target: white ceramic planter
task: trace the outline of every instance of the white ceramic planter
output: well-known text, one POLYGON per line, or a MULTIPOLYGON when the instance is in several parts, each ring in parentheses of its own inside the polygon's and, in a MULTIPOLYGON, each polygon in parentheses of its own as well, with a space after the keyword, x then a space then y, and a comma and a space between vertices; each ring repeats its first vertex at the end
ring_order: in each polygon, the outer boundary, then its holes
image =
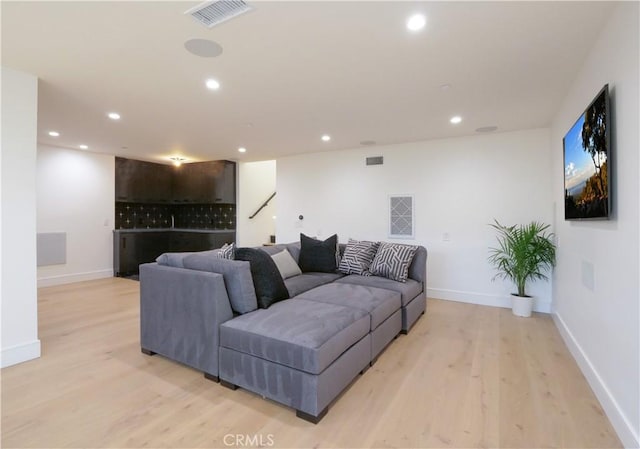
POLYGON ((512 301, 512 311, 515 316, 524 317, 530 317, 532 313, 533 305, 533 297, 521 297, 513 294, 511 295, 512 301))

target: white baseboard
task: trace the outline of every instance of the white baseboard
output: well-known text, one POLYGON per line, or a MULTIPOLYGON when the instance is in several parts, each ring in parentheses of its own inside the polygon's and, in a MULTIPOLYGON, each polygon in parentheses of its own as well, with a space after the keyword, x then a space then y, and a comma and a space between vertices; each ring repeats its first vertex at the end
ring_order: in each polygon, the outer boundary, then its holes
POLYGON ((46 287, 71 283, 106 278, 113 277, 113 269, 107 269, 105 270, 101 270, 89 272, 68 274, 55 276, 43 277, 38 279, 38 288, 42 287, 46 287))
POLYGON ((563 339, 595 394, 625 448, 640 448, 640 439, 630 422, 622 410, 599 374, 559 314, 555 312, 551 315, 563 339))
POLYGON ((0 357, 0 366, 3 368, 40 357, 41 351, 40 340, 35 340, 33 341, 5 348, 2 349, 0 357))
MULTIPOLYGON (((435 298, 460 302, 497 307, 511 308, 511 302, 509 297, 503 296, 491 295, 482 293, 461 291, 435 288, 427 288, 427 296, 430 298, 435 298)), ((533 310, 537 312, 547 313, 551 313, 551 304, 537 299, 534 302, 534 306, 533 310)))

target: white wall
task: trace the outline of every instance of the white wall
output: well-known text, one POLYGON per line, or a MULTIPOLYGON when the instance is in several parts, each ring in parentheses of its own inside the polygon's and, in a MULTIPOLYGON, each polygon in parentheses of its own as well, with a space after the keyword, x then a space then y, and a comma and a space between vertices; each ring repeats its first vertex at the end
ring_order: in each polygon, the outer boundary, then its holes
POLYGON ((35 178, 37 123, 37 77, 2 66, 1 72, 2 102, 2 135, 1 198, 2 220, 1 308, 2 340, 1 366, 5 367, 40 356, 40 342, 38 338, 36 272, 36 182, 35 178))
POLYGON ((248 217, 252 215, 276 189, 276 160, 259 162, 239 163, 239 169, 237 219, 237 246, 258 246, 268 242, 270 235, 275 235, 275 222, 273 218, 276 213, 276 204, 278 200, 278 196, 272 199, 266 207, 254 218, 249 221, 248 217))
POLYGON ((640 413, 639 326, 639 215, 638 151, 640 144, 638 136, 639 124, 639 3, 631 2, 619 6, 606 26, 568 93, 552 124, 552 141, 553 197, 555 201, 556 231, 559 239, 558 260, 554 283, 554 307, 556 323, 626 447, 638 447, 640 413), (609 221, 585 222, 564 222, 562 171, 562 137, 606 82, 612 95, 613 128, 612 181, 613 218, 609 221), (584 285, 590 282, 582 277, 582 264, 593 267, 593 290, 584 285))
POLYGON ((37 233, 65 232, 67 236, 67 255, 66 264, 38 267, 38 286, 54 285, 113 276, 113 268, 114 191, 115 161, 114 156, 48 146, 38 145, 37 160, 37 233))
MULTIPOLYGON (((430 141, 346 151, 309 154, 277 159, 277 241, 297 241, 300 232, 325 238, 336 232, 343 243, 350 239, 388 240, 388 194, 415 194, 416 224, 415 240, 409 241, 424 245, 428 249, 427 284, 429 297, 510 307, 509 296, 514 287, 501 281, 491 282, 494 273, 487 261, 488 248, 495 244, 495 232, 488 225, 495 218, 504 224, 526 223, 534 219, 548 223, 552 221, 550 184, 552 176, 549 169, 549 129, 533 130, 430 141), (384 156, 384 166, 365 166, 366 156, 384 156), (443 233, 449 233, 450 241, 443 241, 443 233), (298 215, 304 215, 303 221, 297 220, 298 215)), ((550 311, 551 289, 548 282, 533 284, 528 292, 536 297, 536 310, 550 311)))

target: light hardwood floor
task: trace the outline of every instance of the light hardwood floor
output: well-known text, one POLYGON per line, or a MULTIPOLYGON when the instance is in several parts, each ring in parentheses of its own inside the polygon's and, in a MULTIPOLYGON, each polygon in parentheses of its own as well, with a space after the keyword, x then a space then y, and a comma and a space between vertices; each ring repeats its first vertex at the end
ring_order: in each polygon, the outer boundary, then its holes
POLYGON ((565 346, 550 317, 536 313, 531 319, 515 318, 509 310, 429 299, 426 313, 408 335, 397 338, 368 372, 358 378, 330 409, 328 415, 316 426, 296 418, 294 411, 242 390, 232 391, 205 379, 201 373, 163 358, 141 355, 139 343, 138 282, 115 278, 40 289, 39 294, 39 334, 42 344, 42 358, 2 370, 2 447, 258 447, 300 448, 305 447, 545 447, 600 448, 621 446, 606 416, 565 346))

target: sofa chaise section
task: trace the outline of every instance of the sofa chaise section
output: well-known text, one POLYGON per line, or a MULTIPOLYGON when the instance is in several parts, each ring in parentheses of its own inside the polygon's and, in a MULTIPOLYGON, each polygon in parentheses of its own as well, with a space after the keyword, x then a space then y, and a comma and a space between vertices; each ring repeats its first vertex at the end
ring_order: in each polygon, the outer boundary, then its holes
POLYGON ((295 408, 299 417, 315 423, 323 417, 330 403, 370 362, 370 318, 368 313, 361 309, 295 298, 277 303, 266 309, 260 309, 223 323, 220 328, 220 379, 223 384, 232 388, 239 386, 288 406, 295 408))

